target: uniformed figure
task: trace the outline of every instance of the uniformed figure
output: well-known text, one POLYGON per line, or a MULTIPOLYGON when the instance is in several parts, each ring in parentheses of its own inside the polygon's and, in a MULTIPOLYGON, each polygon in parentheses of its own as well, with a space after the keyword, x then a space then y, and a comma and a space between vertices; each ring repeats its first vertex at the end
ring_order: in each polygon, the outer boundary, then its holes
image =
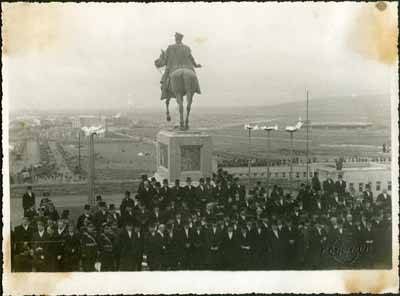
POLYGON ((63 247, 63 254, 64 258, 63 263, 63 271, 68 272, 75 271, 79 271, 79 265, 81 253, 80 250, 81 246, 80 245, 80 236, 76 231, 72 223, 68 225, 68 230, 64 237, 65 239, 63 247))
POLYGON ((91 222, 83 232, 81 239, 81 255, 82 265, 83 271, 89 272, 90 271, 95 271, 95 264, 98 258, 99 252, 99 248, 98 243, 96 239, 96 232, 95 227, 91 222))
POLYGON ((115 255, 116 251, 115 250, 116 248, 113 233, 110 224, 104 223, 102 232, 100 232, 98 239, 97 237, 99 247, 101 267, 101 271, 114 271, 116 268, 115 255))

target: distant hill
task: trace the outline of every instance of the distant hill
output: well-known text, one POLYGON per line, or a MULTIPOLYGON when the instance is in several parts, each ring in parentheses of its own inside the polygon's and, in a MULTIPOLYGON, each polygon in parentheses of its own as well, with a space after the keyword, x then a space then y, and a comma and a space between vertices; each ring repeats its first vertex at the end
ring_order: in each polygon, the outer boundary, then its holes
MULTIPOLYGON (((309 101, 309 117, 312 122, 348 122, 371 123, 376 127, 386 127, 390 126, 390 100, 389 96, 379 95, 371 95, 369 96, 326 98, 313 99, 309 101)), ((228 121, 228 116, 233 123, 235 119, 241 123, 245 120, 253 121, 273 119, 277 122, 281 122, 287 124, 294 122, 300 117, 304 120, 306 119, 306 100, 269 106, 252 106, 217 108, 197 108, 193 113, 193 118, 197 123, 198 119, 204 123, 220 116, 221 124, 228 121)))

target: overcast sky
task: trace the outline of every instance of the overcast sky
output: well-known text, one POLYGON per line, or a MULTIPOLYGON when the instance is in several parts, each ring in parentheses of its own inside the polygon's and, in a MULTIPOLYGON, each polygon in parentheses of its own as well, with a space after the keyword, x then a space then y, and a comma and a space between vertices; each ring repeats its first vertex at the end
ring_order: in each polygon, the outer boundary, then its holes
POLYGON ((4 4, 4 65, 5 85, 11 109, 30 108, 89 108, 93 106, 104 108, 126 108, 129 101, 140 107, 161 106, 159 86, 160 74, 154 66, 154 58, 173 41, 174 31, 184 33, 184 42, 191 47, 194 58, 204 66, 197 71, 203 94, 195 97, 195 104, 205 106, 273 104, 304 99, 305 88, 309 88, 313 97, 324 98, 328 97, 388 93, 390 67, 394 45, 390 43, 393 34, 397 32, 397 14, 394 2, 383 11, 378 10, 374 4, 312 3, 286 3, 176 4, 105 4, 98 3, 84 4, 4 4))

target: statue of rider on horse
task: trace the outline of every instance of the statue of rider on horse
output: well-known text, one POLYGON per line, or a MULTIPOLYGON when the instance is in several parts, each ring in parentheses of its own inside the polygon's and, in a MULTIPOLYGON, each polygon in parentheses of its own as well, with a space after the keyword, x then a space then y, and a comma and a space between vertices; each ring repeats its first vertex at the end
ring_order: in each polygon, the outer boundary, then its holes
POLYGON ((189 130, 189 116, 193 97, 195 93, 201 94, 199 83, 194 68, 200 68, 201 64, 197 64, 191 53, 191 49, 186 45, 182 43, 183 35, 179 33, 175 33, 175 44, 168 46, 166 51, 162 50, 159 58, 155 62, 156 68, 166 67, 161 80, 161 100, 165 100, 166 104, 166 113, 167 121, 171 120, 169 109, 169 103, 171 98, 175 98, 179 106, 180 120, 180 130, 189 130), (183 97, 186 96, 187 105, 186 108, 186 118, 184 119, 183 97))

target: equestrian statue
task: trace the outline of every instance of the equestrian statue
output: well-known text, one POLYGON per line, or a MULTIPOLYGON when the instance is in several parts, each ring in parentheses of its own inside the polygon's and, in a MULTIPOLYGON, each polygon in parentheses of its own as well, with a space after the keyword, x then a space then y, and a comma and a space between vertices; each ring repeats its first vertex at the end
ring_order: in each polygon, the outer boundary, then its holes
POLYGON ((189 130, 189 116, 193 99, 195 93, 201 94, 199 83, 195 70, 195 68, 200 68, 201 64, 197 64, 191 53, 191 48, 182 43, 183 35, 180 33, 175 33, 175 44, 169 45, 166 51, 162 50, 159 58, 155 61, 155 65, 158 69, 165 66, 165 70, 160 81, 161 85, 161 100, 165 100, 166 106, 166 117, 167 121, 171 121, 169 110, 169 105, 171 98, 175 98, 179 106, 180 120, 179 130, 189 130), (184 120, 184 114, 183 97, 186 96, 186 117, 184 120))

